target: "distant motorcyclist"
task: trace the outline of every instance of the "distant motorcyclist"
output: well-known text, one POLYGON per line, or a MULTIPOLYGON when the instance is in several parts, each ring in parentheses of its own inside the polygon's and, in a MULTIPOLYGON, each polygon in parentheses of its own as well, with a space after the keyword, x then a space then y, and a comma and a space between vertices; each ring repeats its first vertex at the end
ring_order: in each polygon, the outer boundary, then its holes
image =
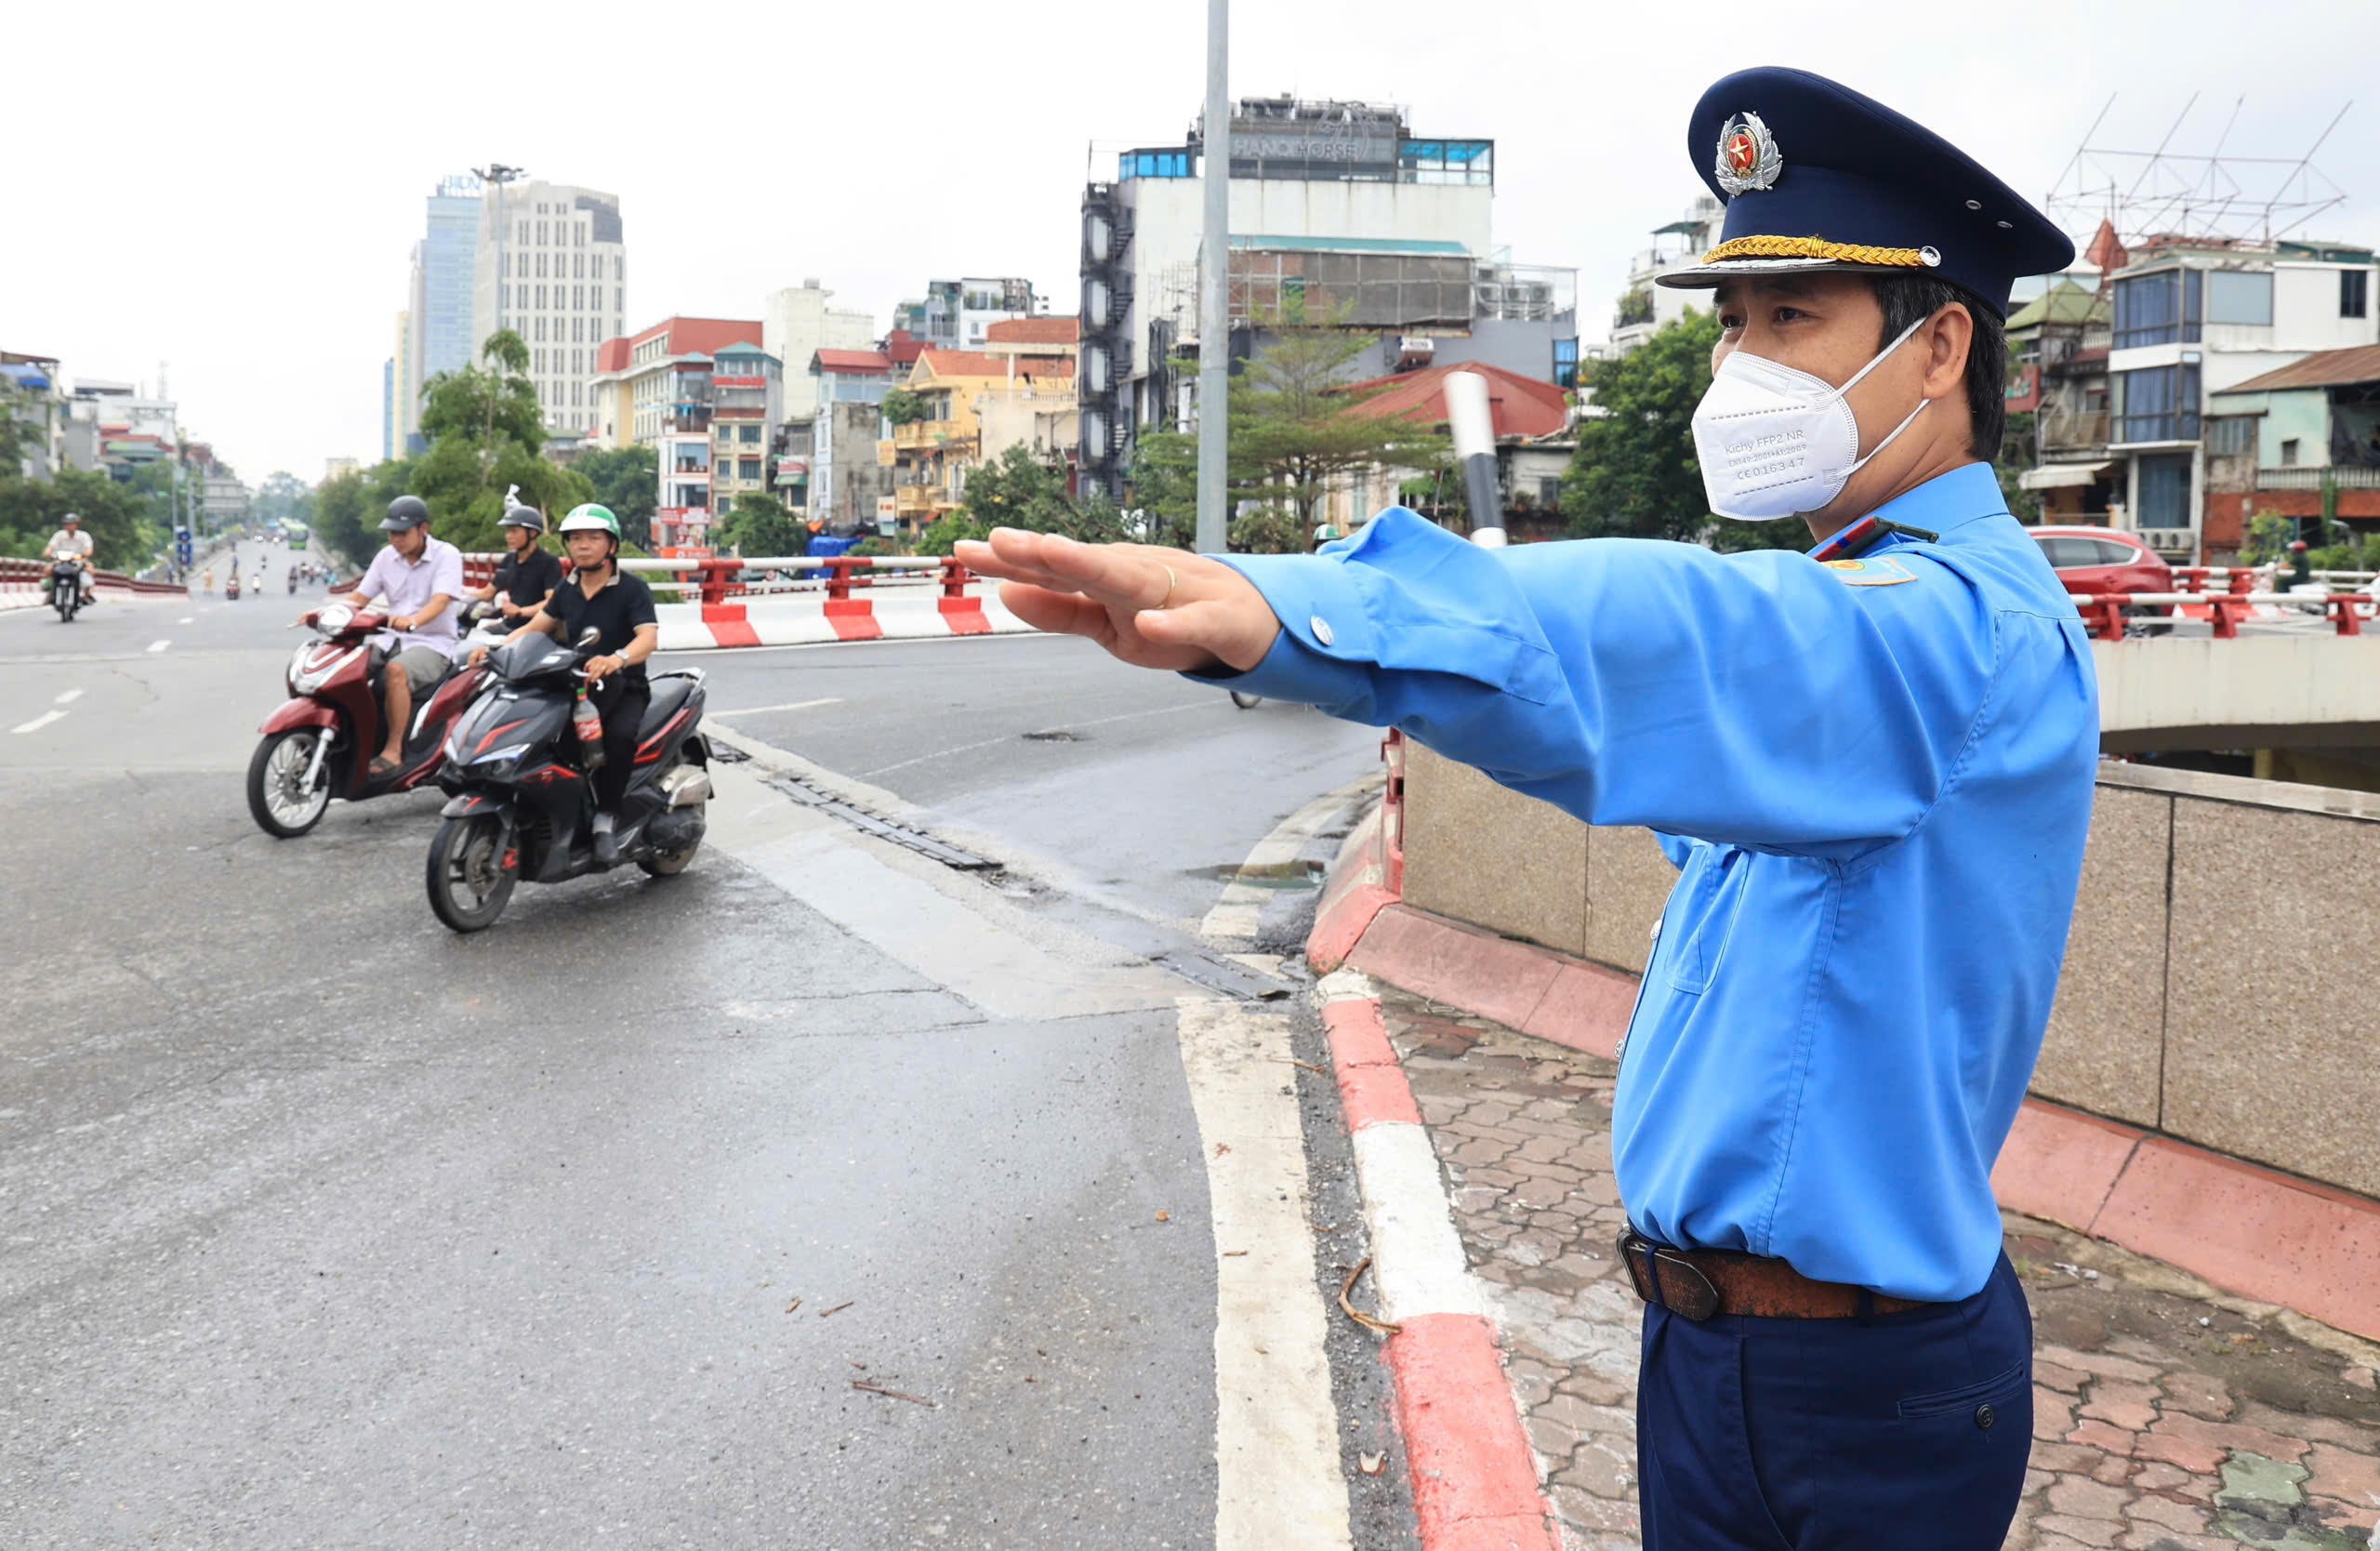
POLYGON ((429 535, 430 510, 419 497, 406 494, 392 501, 380 526, 390 537, 346 602, 363 608, 377 595, 387 599, 389 630, 375 643, 388 653, 381 685, 387 711, 386 745, 370 768, 374 776, 385 775, 401 764, 403 741, 416 701, 425 698, 448 673, 457 635, 454 603, 463 594, 461 555, 454 546, 429 535))
MULTIPOLYGON (((615 563, 621 537, 617 520, 608 509, 589 502, 575 508, 558 526, 570 550, 574 572, 507 642, 539 630, 571 644, 589 627, 597 630, 596 653, 585 665, 590 699, 602 719, 604 762, 591 777, 598 810, 591 835, 595 858, 606 868, 620 860, 614 826, 631 775, 639 728, 651 699, 644 664, 657 648, 657 618, 651 591, 641 578, 622 573, 615 563)), ((486 647, 470 653, 472 667, 484 658, 486 647)))
POLYGON ((533 508, 516 504, 509 508, 499 523, 509 552, 496 567, 491 584, 468 590, 467 596, 477 602, 494 601, 504 620, 516 626, 534 616, 563 581, 561 561, 538 543, 546 529, 543 515, 533 508))
MULTIPOLYGON (((95 602, 90 558, 93 548, 92 536, 81 530, 79 516, 71 511, 63 515, 61 527, 52 537, 43 554, 45 561, 71 559, 77 563, 84 604, 95 602)), ((51 579, 45 575, 41 586, 46 600, 52 591, 51 579)))

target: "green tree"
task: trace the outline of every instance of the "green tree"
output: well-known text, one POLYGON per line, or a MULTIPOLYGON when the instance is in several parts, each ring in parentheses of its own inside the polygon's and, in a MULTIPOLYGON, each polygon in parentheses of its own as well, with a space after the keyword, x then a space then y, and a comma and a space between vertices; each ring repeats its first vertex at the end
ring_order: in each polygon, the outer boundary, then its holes
POLYGON ((582 452, 571 466, 591 483, 594 499, 611 510, 621 524, 625 541, 642 549, 651 549, 651 520, 658 499, 657 449, 650 445, 633 445, 615 449, 594 448, 582 452))
POLYGON ((991 524, 976 520, 962 508, 946 512, 921 531, 912 552, 920 555, 951 555, 958 541, 983 539, 988 536, 991 524))
POLYGON ((0 475, 0 552, 21 558, 37 557, 70 510, 80 517, 83 529, 93 537, 93 562, 103 570, 132 570, 148 564, 165 537, 146 497, 101 472, 65 469, 44 480, 26 480, 11 472, 0 475))
POLYGON ((1573 537, 1622 537, 1696 540, 1712 523, 1691 433, 1691 418, 1711 380, 1711 352, 1721 333, 1715 313, 1697 309, 1656 331, 1646 342, 1627 354, 1582 367, 1597 415, 1580 420, 1577 453, 1562 484, 1561 504, 1573 537))
POLYGON ((901 389, 888 391, 880 405, 881 414, 887 423, 895 427, 927 419, 931 414, 930 406, 921 395, 901 389))
POLYGON ((803 525, 773 498, 762 495, 747 493, 737 496, 732 507, 716 529, 719 543, 734 548, 740 556, 756 557, 797 556, 806 553, 808 535, 803 525))
POLYGON ((1168 431, 1146 433, 1137 440, 1128 477, 1128 499, 1145 515, 1147 529, 1144 541, 1184 549, 1195 548, 1197 507, 1197 437, 1190 433, 1168 431))
POLYGON ((1302 304, 1296 303, 1263 322, 1274 338, 1232 382, 1229 403, 1229 484, 1234 501, 1285 512, 1293 522, 1248 524, 1246 511, 1235 525, 1235 543, 1243 526, 1250 538, 1297 550, 1307 549, 1315 504, 1338 476, 1382 468, 1424 473, 1448 465, 1451 452, 1445 433, 1412 420, 1365 414, 1364 406, 1374 394, 1350 391, 1345 382, 1356 360, 1371 344, 1371 338, 1308 320, 1302 304))
MULTIPOLYGON (((366 528, 369 499, 362 473, 350 471, 324 483, 314 495, 314 541, 355 567, 367 563, 381 543, 376 531, 366 528)), ((368 521, 376 525, 381 512, 373 510, 368 521)))
MULTIPOLYGON (((1110 542, 1125 537, 1124 522, 1112 504, 1103 498, 1090 505, 1079 503, 1067 494, 1064 468, 1038 457, 1030 448, 1019 443, 1007 448, 998 457, 968 471, 963 508, 970 522, 986 532, 997 525, 1063 534, 1085 542, 1110 542)), ((945 549, 926 552, 948 553, 945 549)))

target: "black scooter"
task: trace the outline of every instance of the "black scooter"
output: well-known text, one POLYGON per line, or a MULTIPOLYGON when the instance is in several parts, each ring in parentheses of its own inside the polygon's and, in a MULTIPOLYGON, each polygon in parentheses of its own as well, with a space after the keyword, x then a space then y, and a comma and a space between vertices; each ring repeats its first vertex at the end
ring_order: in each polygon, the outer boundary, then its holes
POLYGON ((54 562, 50 574, 52 605, 56 608, 61 622, 72 622, 84 602, 84 579, 81 564, 72 560, 60 559, 54 562))
MULTIPOLYGON (((590 630, 574 650, 539 632, 493 649, 486 659, 495 682, 460 718, 447 744, 438 783, 450 796, 426 861, 426 882, 431 908, 443 923, 460 934, 483 930, 496 921, 518 882, 560 882, 601 869, 592 850, 593 790, 572 720, 584 661, 596 645, 590 630)), ((621 858, 654 877, 674 876, 693 862, 705 833, 710 750, 698 726, 707 698, 700 669, 654 675, 615 837, 621 858)))

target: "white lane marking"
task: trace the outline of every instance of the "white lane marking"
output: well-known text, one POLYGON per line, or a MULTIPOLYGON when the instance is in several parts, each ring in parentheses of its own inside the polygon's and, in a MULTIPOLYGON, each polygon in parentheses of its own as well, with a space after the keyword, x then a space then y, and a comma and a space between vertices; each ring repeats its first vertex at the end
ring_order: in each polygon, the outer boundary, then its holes
POLYGON ((64 692, 56 697, 55 703, 61 706, 71 704, 86 692, 82 689, 78 688, 64 692))
MULTIPOLYGON (((1383 778, 1375 773, 1314 800, 1286 819, 1250 851, 1240 870, 1256 876, 1295 861, 1316 831, 1383 778)), ((1212 945, 1246 943, 1258 935, 1264 905, 1279 892, 1236 879, 1228 883, 1202 923, 1201 935, 1212 945)))
POLYGON ((63 719, 67 713, 62 710, 53 709, 12 728, 11 732, 18 735, 33 733, 51 723, 63 719))
POLYGON ((1326 1317, 1314 1278, 1314 1237, 1305 1218, 1308 1186, 1299 1110, 1278 1064, 1292 1057, 1289 1019, 1237 1004, 1184 997, 1177 1001, 1179 1039, 1210 1184, 1219 1294, 1216 1333, 1218 1507, 1215 1551, 1338 1551, 1351 1544, 1347 1490, 1338 1456, 1338 1423, 1325 1348, 1326 1317))
POLYGON ((178 620, 178 624, 184 625, 188 625, 193 623, 193 616, 183 616, 178 620))
POLYGON ((169 640, 161 639, 150 644, 145 650, 150 653, 160 653, 165 650, 170 643, 169 640))
POLYGON ((840 697, 829 697, 768 706, 715 709, 707 713, 712 716, 744 716, 800 710, 844 703, 840 697))

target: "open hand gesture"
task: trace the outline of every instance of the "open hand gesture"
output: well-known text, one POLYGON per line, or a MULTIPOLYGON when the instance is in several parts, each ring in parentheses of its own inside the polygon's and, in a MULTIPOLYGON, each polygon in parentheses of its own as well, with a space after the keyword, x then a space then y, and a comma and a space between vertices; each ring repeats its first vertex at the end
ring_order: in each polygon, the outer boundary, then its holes
POLYGON ((1087 545, 1055 535, 1000 528, 985 541, 962 541, 955 555, 968 568, 1002 581, 1000 599, 1012 613, 1039 630, 1086 636, 1128 664, 1161 670, 1210 671, 1221 666, 1243 672, 1262 662, 1279 632, 1279 622, 1257 588, 1229 565, 1182 550, 1138 544, 1087 545))

